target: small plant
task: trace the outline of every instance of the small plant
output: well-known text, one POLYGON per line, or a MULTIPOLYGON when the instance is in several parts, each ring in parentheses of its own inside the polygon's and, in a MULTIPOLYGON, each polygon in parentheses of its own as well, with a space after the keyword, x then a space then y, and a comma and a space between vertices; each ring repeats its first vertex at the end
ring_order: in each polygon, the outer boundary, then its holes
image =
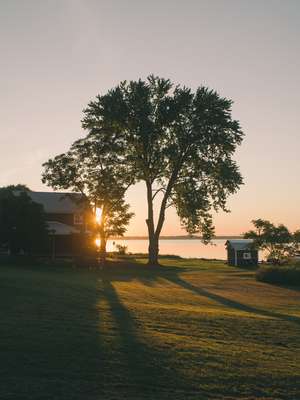
POLYGON ((128 250, 128 246, 119 244, 116 244, 115 246, 119 255, 126 255, 128 250))

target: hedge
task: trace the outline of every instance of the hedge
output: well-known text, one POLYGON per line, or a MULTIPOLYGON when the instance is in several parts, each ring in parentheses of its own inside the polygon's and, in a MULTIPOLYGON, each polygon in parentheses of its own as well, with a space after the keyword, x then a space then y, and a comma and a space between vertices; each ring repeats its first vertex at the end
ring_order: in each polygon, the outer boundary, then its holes
POLYGON ((300 267, 295 265, 273 266, 269 266, 263 265, 265 266, 260 266, 256 273, 256 280, 269 283, 282 284, 300 286, 300 267))

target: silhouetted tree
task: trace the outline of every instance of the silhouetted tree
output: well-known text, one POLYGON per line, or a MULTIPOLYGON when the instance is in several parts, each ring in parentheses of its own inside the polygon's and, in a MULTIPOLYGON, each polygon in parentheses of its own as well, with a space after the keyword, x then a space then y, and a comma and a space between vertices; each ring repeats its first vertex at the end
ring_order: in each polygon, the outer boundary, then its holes
POLYGON ((201 233, 206 243, 211 239, 214 232, 211 211, 221 209, 226 211, 226 200, 229 195, 236 192, 243 181, 235 162, 232 158, 237 145, 241 143, 243 135, 238 121, 232 119, 231 112, 232 101, 221 97, 216 92, 200 86, 194 93, 189 88, 172 85, 169 80, 159 78, 151 75, 146 80, 124 82, 104 95, 98 95, 94 101, 90 102, 84 113, 83 126, 89 133, 97 136, 100 142, 109 131, 118 141, 125 163, 136 181, 145 181, 147 192, 148 216, 146 221, 149 235, 149 264, 158 264, 159 238, 164 223, 166 209, 171 206, 175 207, 182 223, 189 234, 201 233), (158 194, 161 200, 156 224, 154 216, 154 199, 158 194))
POLYGON ((124 196, 126 190, 133 182, 131 175, 122 161, 120 154, 120 145, 114 135, 102 133, 101 138, 91 133, 85 138, 74 142, 68 152, 59 155, 43 164, 44 168, 42 181, 55 189, 66 189, 81 193, 87 204, 93 212, 95 218, 90 222, 96 232, 100 237, 100 252, 101 262, 104 263, 106 256, 106 247, 107 239, 111 236, 122 236, 125 232, 130 219, 133 215, 129 210, 129 205, 125 203, 124 196), (96 222, 96 210, 100 210, 99 220, 96 222))
POLYGON ((290 257, 294 256, 297 251, 299 251, 300 237, 300 231, 290 232, 287 227, 282 224, 276 226, 268 220, 259 219, 251 221, 252 222, 256 230, 251 230, 245 233, 244 238, 253 239, 256 247, 262 250, 266 250, 268 253, 267 257, 275 263, 281 263, 288 260, 290 257))
POLYGON ((11 254, 16 254, 22 251, 30 255, 36 251, 41 251, 46 244, 48 232, 44 213, 43 206, 37 203, 33 202, 28 194, 29 190, 25 185, 17 185, 15 186, 9 186, 0 188, 0 246, 6 246, 9 250, 11 254))

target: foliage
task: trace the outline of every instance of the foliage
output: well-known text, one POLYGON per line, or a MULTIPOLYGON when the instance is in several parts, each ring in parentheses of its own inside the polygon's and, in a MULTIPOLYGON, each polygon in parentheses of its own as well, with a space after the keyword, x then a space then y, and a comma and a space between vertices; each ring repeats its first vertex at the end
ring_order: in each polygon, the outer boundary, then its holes
POLYGON ((116 248, 119 255, 126 255, 128 250, 128 246, 119 244, 116 244, 116 248))
POLYGON ((9 186, 0 188, 0 247, 5 246, 9 249, 11 254, 16 254, 21 251, 27 254, 31 254, 37 250, 41 250, 46 244, 48 231, 43 208, 40 204, 33 202, 28 194, 29 189, 23 185, 17 185, 15 186, 9 186))
POLYGON ((293 233, 290 232, 287 227, 282 224, 276 226, 268 220, 259 219, 251 221, 252 222, 256 230, 251 230, 245 233, 244 238, 253 239, 256 247, 262 250, 266 250, 268 253, 268 259, 275 263, 279 264, 288 261, 299 250, 300 238, 300 230, 293 233))
POLYGON ((235 193, 243 181, 237 165, 232 158, 237 145, 241 143, 243 135, 238 122, 231 117, 232 101, 222 97, 218 93, 203 86, 198 88, 194 93, 187 87, 174 86, 169 80, 159 78, 152 75, 145 81, 140 80, 121 83, 104 95, 98 95, 94 101, 90 102, 84 113, 83 126, 89 133, 98 137, 100 142, 105 139, 108 132, 117 139, 124 162, 130 170, 135 181, 144 181, 147 189, 148 216, 147 221, 149 240, 149 262, 157 263, 159 237, 164 223, 166 208, 174 205, 180 218, 182 225, 190 234, 201 233, 205 242, 209 241, 214 233, 211 211, 221 209, 226 211, 226 200, 229 195, 235 193), (154 222, 154 199, 160 201, 157 223, 154 222))
POLYGON ((92 133, 83 138, 73 143, 69 151, 63 154, 58 155, 44 164, 43 182, 51 186, 55 189, 66 189, 81 193, 86 202, 87 206, 93 210, 94 216, 97 209, 101 209, 101 218, 96 225, 94 218, 90 221, 90 225, 94 226, 95 231, 100 235, 101 241, 101 252, 105 257, 106 249, 106 242, 109 237, 114 235, 122 236, 125 232, 130 219, 133 215, 129 210, 129 205, 125 203, 124 196, 127 189, 133 182, 130 172, 124 163, 120 151, 120 144, 115 135, 109 135, 103 130, 100 141, 100 137, 92 133))
POLYGON ((277 266, 272 266, 262 265, 256 272, 256 279, 263 282, 279 284, 284 284, 289 285, 300 286, 300 266, 293 265, 277 266))

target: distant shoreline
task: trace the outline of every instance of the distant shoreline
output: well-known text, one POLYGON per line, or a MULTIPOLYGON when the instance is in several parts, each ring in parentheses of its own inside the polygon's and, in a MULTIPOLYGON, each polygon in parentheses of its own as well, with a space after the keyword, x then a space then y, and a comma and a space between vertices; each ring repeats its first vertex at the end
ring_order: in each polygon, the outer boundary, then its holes
MULTIPOLYGON (((203 237, 197 236, 162 236, 161 235, 160 240, 201 240, 202 238, 203 237)), ((111 240, 148 240, 148 236, 126 236, 122 237, 115 237, 109 239, 111 240)), ((239 239, 243 238, 243 236, 237 235, 233 235, 231 236, 216 236, 211 240, 215 240, 219 239, 223 240, 228 239, 239 239)))

